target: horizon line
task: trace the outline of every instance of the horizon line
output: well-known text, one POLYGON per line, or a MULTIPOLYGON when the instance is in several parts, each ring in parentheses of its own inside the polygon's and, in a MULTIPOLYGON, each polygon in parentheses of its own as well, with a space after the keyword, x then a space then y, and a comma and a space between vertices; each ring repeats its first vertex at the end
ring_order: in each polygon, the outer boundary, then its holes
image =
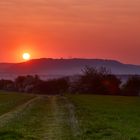
POLYGON ((133 65, 140 65, 140 64, 128 63, 126 63, 120 60, 108 58, 96 58, 82 57, 61 57, 57 58, 53 57, 47 57, 49 58, 45 57, 42 57, 38 58, 33 58, 27 61, 20 61, 14 62, 10 62, 4 61, 6 62, 2 61, 4 62, 0 62, 0 64, 13 64, 24 63, 29 62, 35 60, 48 59, 57 60, 61 60, 65 59, 64 60, 76 59, 80 59, 83 60, 81 59, 85 60, 83 59, 88 60, 102 60, 111 61, 115 61, 123 64, 127 64, 130 65, 128 64, 133 65))

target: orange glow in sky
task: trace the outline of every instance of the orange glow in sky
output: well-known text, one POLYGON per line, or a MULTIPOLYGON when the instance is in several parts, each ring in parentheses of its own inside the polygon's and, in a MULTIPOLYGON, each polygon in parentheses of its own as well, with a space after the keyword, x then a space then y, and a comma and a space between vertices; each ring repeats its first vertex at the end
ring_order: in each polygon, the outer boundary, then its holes
POLYGON ((32 58, 50 57, 57 58, 64 57, 62 58, 77 57, 115 59, 119 60, 126 63, 131 63, 140 64, 139 58, 140 46, 140 24, 140 0, 0 0, 0 62, 18 62, 22 61, 21 57, 24 52, 29 52, 32 54, 32 58), (25 46, 22 44, 26 44, 25 46))

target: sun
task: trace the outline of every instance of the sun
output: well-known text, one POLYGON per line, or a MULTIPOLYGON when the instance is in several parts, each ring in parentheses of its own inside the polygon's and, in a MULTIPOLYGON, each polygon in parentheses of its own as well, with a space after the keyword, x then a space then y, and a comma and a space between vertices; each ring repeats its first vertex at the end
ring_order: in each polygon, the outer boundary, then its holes
POLYGON ((23 53, 23 55, 22 56, 24 60, 30 60, 31 56, 29 53, 23 53))

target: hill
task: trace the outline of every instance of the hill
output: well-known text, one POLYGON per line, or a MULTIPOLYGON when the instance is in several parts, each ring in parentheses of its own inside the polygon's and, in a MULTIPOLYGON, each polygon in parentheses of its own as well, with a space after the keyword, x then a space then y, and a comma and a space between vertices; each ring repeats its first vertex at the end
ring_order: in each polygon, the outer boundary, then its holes
POLYGON ((131 74, 140 74, 140 66, 138 65, 124 64, 118 61, 112 60, 94 59, 56 59, 46 58, 42 58, 40 59, 34 59, 26 62, 18 63, 1 63, 0 66, 0 73, 3 74, 36 74, 55 75, 70 75, 79 74, 84 67, 87 66, 98 67, 96 68, 103 66, 109 69, 115 74, 122 74, 120 75, 126 74, 124 75, 131 74))

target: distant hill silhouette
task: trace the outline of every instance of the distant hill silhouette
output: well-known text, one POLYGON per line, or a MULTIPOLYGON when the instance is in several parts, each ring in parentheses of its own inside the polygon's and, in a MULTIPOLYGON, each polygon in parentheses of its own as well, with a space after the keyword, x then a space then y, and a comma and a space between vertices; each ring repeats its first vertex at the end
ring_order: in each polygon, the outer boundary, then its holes
POLYGON ((100 67, 104 66, 112 71, 112 73, 117 74, 140 74, 140 66, 138 65, 124 64, 120 62, 113 60, 94 59, 55 59, 47 58, 43 58, 41 59, 36 59, 25 62, 12 64, 10 63, 1 63, 0 66, 0 73, 7 74, 37 74, 56 75, 68 75, 79 74, 81 71, 85 66, 100 67))

